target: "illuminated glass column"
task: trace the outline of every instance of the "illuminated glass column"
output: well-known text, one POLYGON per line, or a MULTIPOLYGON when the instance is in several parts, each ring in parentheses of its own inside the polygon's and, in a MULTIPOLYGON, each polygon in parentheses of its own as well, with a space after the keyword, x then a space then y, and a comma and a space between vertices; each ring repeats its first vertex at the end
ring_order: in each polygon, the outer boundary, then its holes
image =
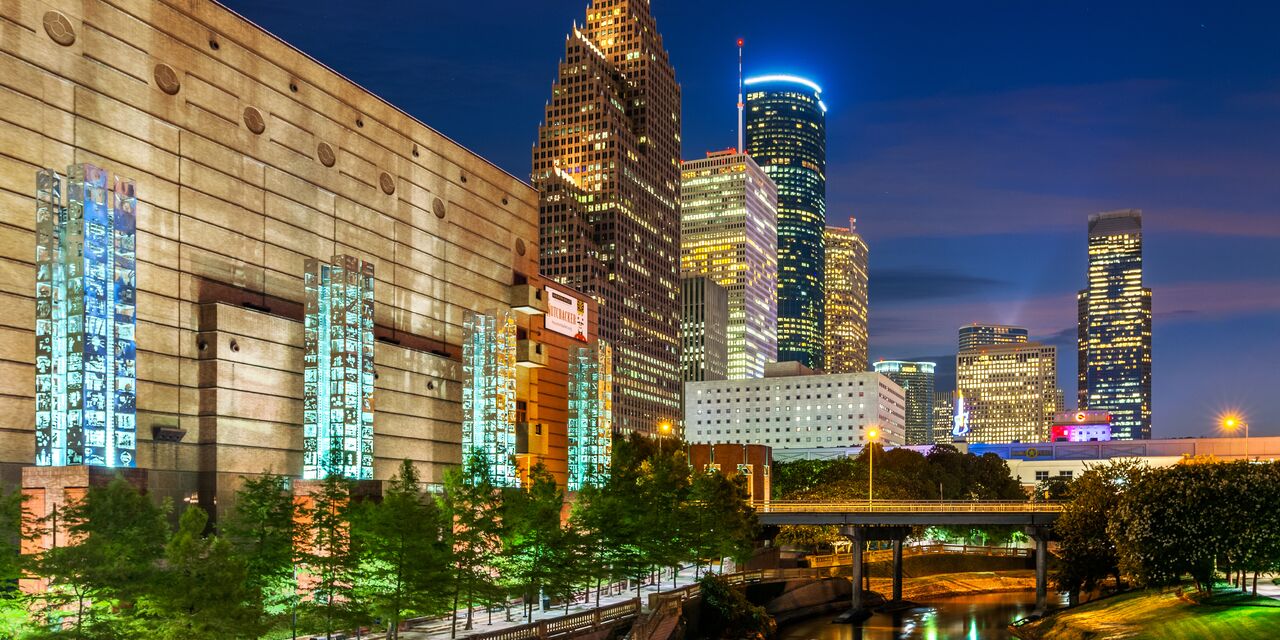
POLYGON ((359 480, 373 479, 373 423, 374 341, 373 337, 374 269, 372 264, 351 256, 334 256, 331 264, 307 259, 304 283, 306 298, 304 334, 304 480, 318 480, 333 475, 359 480))
POLYGON ((567 491, 577 491, 587 484, 600 480, 607 476, 611 453, 612 423, 612 352, 609 344, 601 340, 596 347, 578 347, 572 351, 570 358, 568 441, 568 470, 567 491))
POLYGON ((65 178, 50 169, 37 172, 36 245, 36 466, 69 466, 136 467, 136 217, 135 183, 89 164, 69 166, 65 178))
POLYGON ((504 311, 489 315, 469 312, 464 322, 463 360, 464 366, 462 449, 464 462, 470 455, 479 455, 487 460, 492 482, 499 487, 517 487, 520 483, 515 457, 517 451, 516 420, 517 405, 516 390, 516 326, 513 312, 504 311))

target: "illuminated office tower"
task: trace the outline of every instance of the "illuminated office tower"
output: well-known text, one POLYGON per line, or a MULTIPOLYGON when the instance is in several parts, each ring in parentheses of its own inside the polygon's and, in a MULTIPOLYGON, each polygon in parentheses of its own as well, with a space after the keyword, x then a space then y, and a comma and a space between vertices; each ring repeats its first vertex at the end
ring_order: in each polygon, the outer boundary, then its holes
POLYGON ((934 390, 935 362, 880 361, 873 364, 874 371, 883 375, 899 385, 902 389, 905 402, 905 444, 910 445, 933 444, 934 436, 932 431, 934 390))
POLYGON ((933 397, 932 416, 932 444, 948 444, 952 442, 956 403, 956 394, 953 390, 943 392, 935 392, 933 397))
POLYGON ((36 226, 35 387, 36 466, 137 467, 136 454, 136 198, 133 180, 108 175, 107 171, 90 164, 71 165, 64 177, 48 169, 37 173, 36 226))
POLYGON ((957 354, 957 391, 967 416, 967 433, 962 434, 968 442, 1046 442, 1057 408, 1056 363, 1056 347, 1034 342, 975 347, 957 354))
POLYGON ((680 386, 678 281, 681 93, 647 0, 593 0, 582 27, 571 30, 532 155, 532 184, 540 193, 540 269, 545 276, 594 297, 600 303, 600 338, 613 345, 615 372, 614 426, 622 432, 656 432, 658 425, 678 419, 680 386))
POLYGON ((463 404, 462 447, 464 465, 470 456, 480 456, 487 461, 490 478, 497 487, 519 487, 519 473, 516 463, 517 444, 516 347, 516 324, 513 312, 502 311, 492 314, 468 313, 464 323, 463 362, 463 404))
POLYGON ((681 279, 681 297, 682 311, 681 328, 682 340, 681 361, 684 381, 718 380, 728 379, 728 343, 729 299, 727 291, 713 280, 703 276, 686 276, 681 279))
POLYGON ((1110 411, 1113 439, 1149 439, 1151 435, 1151 371, 1152 291, 1143 287, 1141 213, 1136 209, 1091 215, 1089 221, 1088 244, 1089 257, 1088 287, 1078 293, 1078 360, 1080 367, 1078 394, 1081 409, 1110 411))
POLYGON ((747 152, 776 184, 778 195, 777 235, 778 255, 778 361, 799 361, 810 368, 821 368, 824 363, 824 230, 826 222, 825 195, 825 105, 821 102, 821 88, 809 80, 791 76, 770 75, 746 79, 745 115, 747 152))
POLYGON ((729 151, 708 153, 707 158, 683 162, 681 201, 681 274, 707 276, 726 289, 728 294, 728 379, 763 377, 766 363, 775 361, 777 354, 777 193, 775 184, 749 156, 729 151))
POLYGON ((851 218, 849 228, 825 227, 825 322, 824 333, 825 369, 830 373, 849 373, 866 371, 868 367, 868 268, 869 251, 866 243, 856 231, 855 220, 851 218))
POLYGON ((594 347, 579 347, 571 351, 569 367, 569 406, 567 454, 567 491, 576 491, 590 483, 597 483, 607 477, 611 454, 612 429, 612 353, 608 343, 600 342, 594 347))
POLYGON ((305 292, 303 404, 304 480, 321 480, 334 475, 356 480, 373 479, 374 295, 374 265, 352 256, 338 255, 328 263, 308 258, 303 279, 305 292))
POLYGON ((958 350, 963 351, 982 346, 989 346, 1005 344, 1024 344, 1028 342, 1028 332, 1026 328, 1004 325, 974 323, 960 327, 958 334, 958 350))

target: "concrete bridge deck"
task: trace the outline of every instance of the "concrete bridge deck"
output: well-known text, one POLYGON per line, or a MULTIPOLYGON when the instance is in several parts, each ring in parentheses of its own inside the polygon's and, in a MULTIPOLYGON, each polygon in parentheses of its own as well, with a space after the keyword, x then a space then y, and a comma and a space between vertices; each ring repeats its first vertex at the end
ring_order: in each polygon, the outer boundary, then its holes
POLYGON ((1051 524, 1061 513, 1062 505, 1055 503, 1033 503, 1018 501, 852 501, 771 500, 754 502, 753 506, 762 525, 848 525, 893 526, 1000 525, 1041 526, 1051 524))

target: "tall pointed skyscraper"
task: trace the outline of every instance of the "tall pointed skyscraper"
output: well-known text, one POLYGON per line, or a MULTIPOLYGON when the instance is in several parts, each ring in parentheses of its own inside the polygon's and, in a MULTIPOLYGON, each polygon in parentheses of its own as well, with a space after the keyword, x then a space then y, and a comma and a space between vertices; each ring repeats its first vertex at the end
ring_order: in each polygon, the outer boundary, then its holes
POLYGON ((614 428, 622 432, 656 432, 658 425, 679 418, 679 222, 681 93, 647 0, 594 0, 587 10, 585 24, 572 29, 532 155, 532 181, 540 193, 540 266, 544 275, 592 295, 601 305, 600 337, 614 346, 614 428))
POLYGON ((1110 411, 1112 417, 1112 439, 1149 439, 1151 435, 1151 379, 1152 291, 1143 287, 1141 210, 1124 210, 1092 215, 1089 220, 1088 247, 1089 254, 1088 287, 1078 293, 1079 335, 1079 398, 1082 409, 1110 411))
POLYGON ((776 184, 778 204, 777 225, 778 270, 777 357, 779 361, 798 361, 811 368, 821 368, 824 363, 824 230, 826 222, 825 195, 825 111, 820 86, 802 77, 772 75, 746 79, 745 115, 747 152, 776 184))

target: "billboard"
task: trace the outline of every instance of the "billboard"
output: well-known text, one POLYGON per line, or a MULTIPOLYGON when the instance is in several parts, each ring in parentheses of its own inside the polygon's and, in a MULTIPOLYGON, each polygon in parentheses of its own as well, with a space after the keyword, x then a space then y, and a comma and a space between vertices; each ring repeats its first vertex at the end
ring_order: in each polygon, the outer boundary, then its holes
POLYGON ((587 303, 575 297, 554 289, 547 287, 548 312, 545 316, 545 328, 552 331, 583 341, 587 341, 588 325, 588 316, 587 303))

